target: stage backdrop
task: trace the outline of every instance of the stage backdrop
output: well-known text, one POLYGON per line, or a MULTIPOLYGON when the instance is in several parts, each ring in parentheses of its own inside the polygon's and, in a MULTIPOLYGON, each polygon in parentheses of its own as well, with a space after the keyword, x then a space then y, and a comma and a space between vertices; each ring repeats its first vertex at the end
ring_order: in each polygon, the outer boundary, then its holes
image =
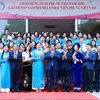
POLYGON ((66 19, 83 18, 100 18, 100 0, 0 0, 0 18, 5 18, 14 19, 12 18, 19 19, 25 18, 34 19, 38 19, 42 18, 43 19, 47 18, 47 19, 51 18, 60 19, 66 19))

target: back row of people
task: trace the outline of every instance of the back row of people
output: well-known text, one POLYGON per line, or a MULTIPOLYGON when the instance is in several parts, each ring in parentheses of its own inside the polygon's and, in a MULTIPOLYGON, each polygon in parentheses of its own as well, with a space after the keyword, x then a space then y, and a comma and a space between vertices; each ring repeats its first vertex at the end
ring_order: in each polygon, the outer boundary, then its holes
POLYGON ((96 46, 100 45, 100 34, 98 33, 96 33, 96 36, 92 37, 91 34, 86 35, 88 34, 77 33, 70 33, 70 37, 69 34, 65 32, 61 34, 58 32, 57 33, 49 32, 51 33, 45 32, 40 33, 38 32, 31 33, 27 32, 29 33, 25 33, 22 35, 21 33, 15 34, 11 34, 10 36, 10 32, 9 29, 5 29, 4 33, 1 38, 1 42, 2 41, 4 45, 8 45, 9 43, 9 41, 11 41, 19 46, 21 45, 19 44, 25 43, 23 44, 29 43, 36 42, 34 43, 41 42, 44 47, 45 47, 45 44, 53 44, 55 45, 59 42, 61 45, 66 44, 67 40, 71 40, 72 41, 72 45, 75 43, 81 43, 80 38, 83 38, 83 42, 84 44, 88 44, 88 43, 90 44, 93 39, 95 41, 95 45, 92 46, 96 46))

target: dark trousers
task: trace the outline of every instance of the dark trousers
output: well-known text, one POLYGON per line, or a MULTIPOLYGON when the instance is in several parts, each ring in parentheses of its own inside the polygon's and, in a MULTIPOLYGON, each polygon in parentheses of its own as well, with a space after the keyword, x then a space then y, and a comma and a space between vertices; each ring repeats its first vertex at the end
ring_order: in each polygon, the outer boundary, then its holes
POLYGON ((53 65, 50 70, 47 70, 47 83, 48 89, 51 89, 52 87, 52 81, 54 78, 54 89, 57 89, 58 87, 58 82, 57 84, 58 80, 58 70, 54 70, 53 67, 53 65))
POLYGON ((23 67, 23 90, 28 91, 30 91, 32 87, 31 88, 32 82, 32 66, 30 65, 26 67, 23 67))
POLYGON ((88 68, 85 66, 83 68, 83 75, 84 87, 87 88, 88 86, 89 85, 89 89, 92 89, 93 85, 93 70, 86 69, 88 68), (89 83, 89 84, 88 84, 88 83, 89 83))
POLYGON ((20 87, 20 65, 18 69, 17 67, 16 69, 17 65, 14 70, 11 70, 11 89, 19 89, 20 87))
POLYGON ((68 89, 66 88, 70 88, 70 84, 71 76, 71 70, 66 70, 65 67, 62 71, 61 69, 61 79, 63 87, 63 88, 68 89))
POLYGON ((31 66, 23 67, 23 79, 25 76, 25 74, 27 74, 29 79, 33 78, 32 77, 32 66, 30 65, 31 66))
POLYGON ((100 68, 98 69, 96 69, 95 72, 95 88, 98 89, 99 89, 99 85, 100 81, 99 83, 100 77, 100 68))

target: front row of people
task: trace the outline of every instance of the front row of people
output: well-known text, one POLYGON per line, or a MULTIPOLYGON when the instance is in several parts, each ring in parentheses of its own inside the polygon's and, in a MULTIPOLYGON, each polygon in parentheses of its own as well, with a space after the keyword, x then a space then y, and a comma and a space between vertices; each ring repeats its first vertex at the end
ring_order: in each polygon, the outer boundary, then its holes
MULTIPOLYGON (((30 87, 38 92, 42 92, 40 91, 45 88, 45 82, 47 78, 47 87, 48 92, 50 92, 54 82, 54 88, 55 92, 58 92, 58 80, 60 80, 62 84, 62 89, 63 93, 65 91, 69 92, 70 90, 70 84, 72 81, 73 89, 75 92, 79 92, 81 91, 82 83, 84 84, 84 91, 88 91, 93 92, 93 71, 95 68, 95 84, 96 92, 99 92, 99 84, 100 66, 100 46, 97 47, 97 51, 98 50, 96 53, 92 51, 91 50, 91 45, 89 44, 87 44, 87 51, 82 53, 80 52, 79 51, 80 45, 77 43, 76 42, 73 46, 73 50, 68 50, 68 49, 67 45, 63 45, 63 52, 60 54, 56 49, 55 51, 55 47, 52 43, 50 46, 50 50, 45 54, 43 50, 41 50, 42 45, 40 44, 42 43, 37 43, 36 48, 37 49, 31 52, 32 53, 29 52, 30 48, 28 45, 26 48, 26 52, 23 53, 18 50, 18 46, 15 44, 14 43, 13 51, 8 52, 8 46, 4 46, 2 53, 0 53, 0 86, 1 92, 9 92, 11 87, 11 91, 13 92, 15 91, 19 92, 20 90, 20 80, 21 64, 20 66, 21 61, 23 61, 25 66, 25 63, 29 63, 27 64, 30 66, 30 63, 28 62, 32 62, 33 60, 32 67, 32 82, 31 80, 32 86, 30 87), (47 77, 46 79, 45 80, 44 65, 44 60, 46 60, 46 73, 47 77)), ((31 72, 28 71, 30 67, 29 67, 26 67, 26 70, 24 69, 25 76, 28 76, 25 74, 29 73, 31 77, 31 72)), ((24 86, 25 84, 27 82, 23 82, 24 86)))

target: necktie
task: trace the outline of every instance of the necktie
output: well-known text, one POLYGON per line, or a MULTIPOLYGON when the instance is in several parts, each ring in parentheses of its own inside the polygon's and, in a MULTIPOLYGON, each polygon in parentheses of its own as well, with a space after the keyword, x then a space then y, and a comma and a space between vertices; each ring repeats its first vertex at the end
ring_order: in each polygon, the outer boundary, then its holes
POLYGON ((15 51, 15 56, 17 56, 17 51, 15 51))
POLYGON ((89 56, 89 52, 87 52, 87 56, 89 56))
POLYGON ((64 51, 64 55, 66 55, 66 51, 64 51))
POLYGON ((100 53, 98 53, 98 57, 100 58, 100 53))

